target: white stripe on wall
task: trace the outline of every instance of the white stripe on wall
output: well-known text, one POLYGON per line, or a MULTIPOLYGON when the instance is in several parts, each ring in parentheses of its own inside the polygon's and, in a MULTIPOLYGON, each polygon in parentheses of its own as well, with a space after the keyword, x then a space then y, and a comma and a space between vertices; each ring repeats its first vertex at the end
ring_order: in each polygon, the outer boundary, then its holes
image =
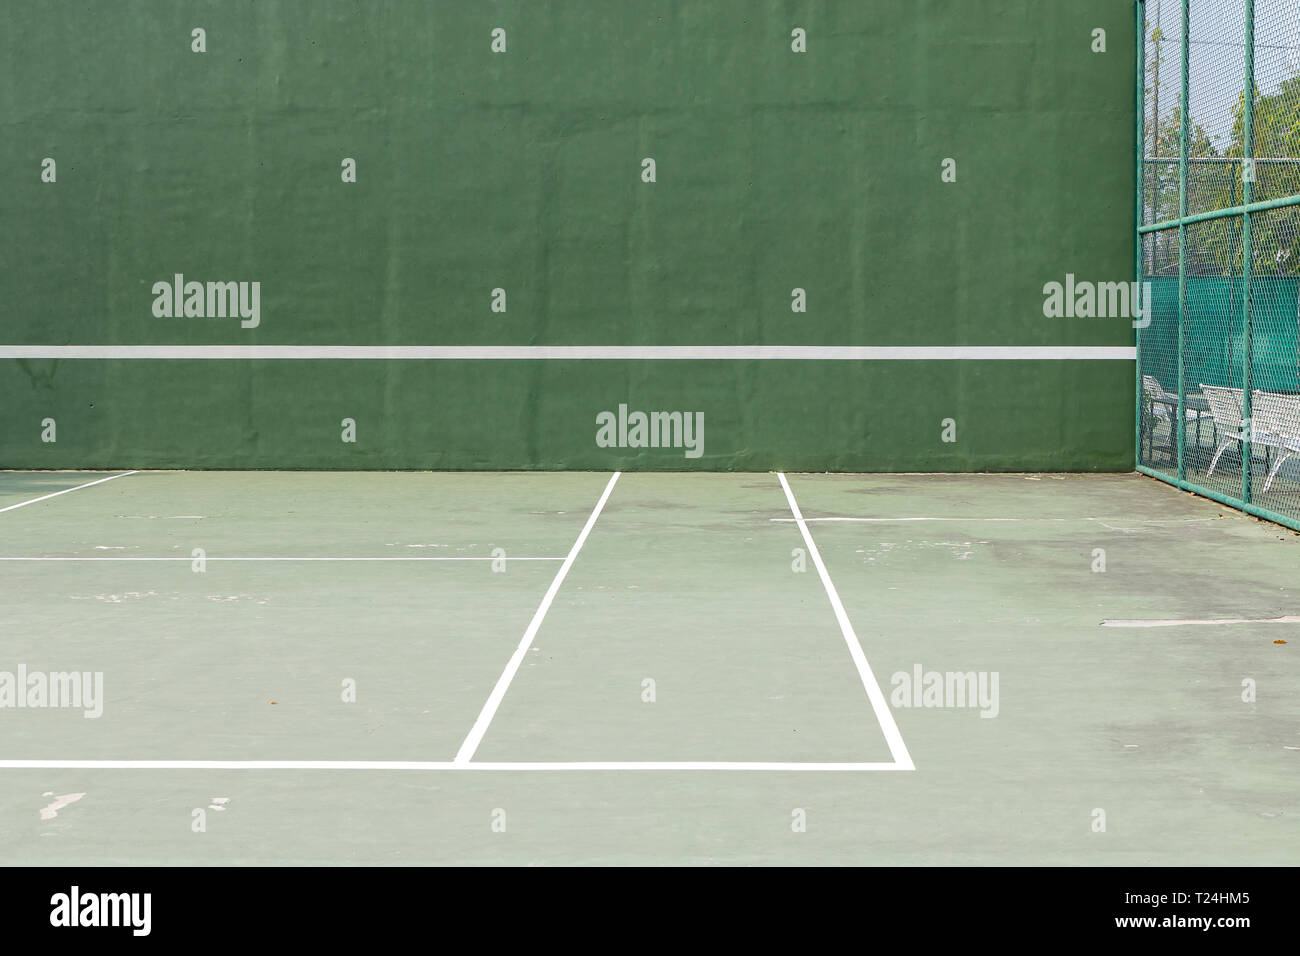
POLYGON ((0 358, 47 359, 367 359, 446 360, 840 360, 857 361, 912 360, 1136 360, 1134 347, 1040 346, 865 347, 842 346, 306 346, 284 345, 0 345, 0 358))

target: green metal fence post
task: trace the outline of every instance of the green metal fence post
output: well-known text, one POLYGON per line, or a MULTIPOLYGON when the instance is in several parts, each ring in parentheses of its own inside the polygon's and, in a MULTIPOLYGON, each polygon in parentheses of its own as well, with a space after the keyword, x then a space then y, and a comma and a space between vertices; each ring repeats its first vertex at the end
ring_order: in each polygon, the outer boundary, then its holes
MULTIPOLYGON (((1253 452, 1250 438, 1252 425, 1253 351, 1253 326, 1251 281, 1253 256, 1251 226, 1251 213, 1245 212, 1242 224, 1243 248, 1242 283, 1243 308, 1243 419, 1245 425, 1242 446, 1242 501, 1249 505, 1252 500, 1252 474, 1253 452)), ((1255 0, 1245 0, 1245 83, 1243 121, 1243 171, 1249 167, 1250 177, 1243 175, 1243 205, 1248 207, 1253 197, 1254 164, 1245 162, 1254 158, 1253 129, 1255 98, 1254 66, 1255 26, 1255 0)))
POLYGON ((1182 0, 1181 59, 1181 77, 1179 127, 1180 144, 1179 151, 1179 293, 1177 339, 1177 358, 1178 398, 1176 431, 1177 439, 1177 473, 1179 481, 1186 480, 1185 442, 1186 396, 1185 369, 1185 324, 1187 297, 1186 266, 1186 224, 1183 220, 1187 217, 1187 174, 1189 147, 1189 100, 1190 0, 1182 0))
MULTIPOLYGON (((1141 296, 1143 274, 1142 264, 1143 236, 1137 231, 1142 226, 1144 217, 1145 139, 1144 121, 1145 101, 1145 11, 1144 0, 1135 3, 1136 31, 1136 64, 1135 179, 1136 191, 1134 239, 1135 243, 1135 270, 1136 288, 1141 296)), ((1142 339, 1142 329, 1135 325, 1135 462, 1142 461, 1142 339)), ((1143 299, 1146 321, 1152 319, 1152 303, 1143 299)))

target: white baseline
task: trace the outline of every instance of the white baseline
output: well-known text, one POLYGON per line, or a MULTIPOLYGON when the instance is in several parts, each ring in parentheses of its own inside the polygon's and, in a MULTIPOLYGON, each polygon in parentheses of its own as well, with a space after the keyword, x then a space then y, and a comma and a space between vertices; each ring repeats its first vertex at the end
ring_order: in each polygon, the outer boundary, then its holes
MULTIPOLYGON (((287 562, 291 563, 314 562, 441 562, 447 563, 470 562, 561 562, 564 558, 556 557, 431 557, 228 557, 208 557, 203 558, 206 562, 287 562)), ((196 560, 191 557, 108 556, 104 557, 24 556, 0 556, 0 562, 189 562, 196 560)))
POLYGON ((290 760, 89 760, 67 759, 0 759, 0 769, 205 770, 354 771, 636 771, 758 771, 781 772, 847 772, 912 770, 895 763, 673 761, 509 762, 290 760))

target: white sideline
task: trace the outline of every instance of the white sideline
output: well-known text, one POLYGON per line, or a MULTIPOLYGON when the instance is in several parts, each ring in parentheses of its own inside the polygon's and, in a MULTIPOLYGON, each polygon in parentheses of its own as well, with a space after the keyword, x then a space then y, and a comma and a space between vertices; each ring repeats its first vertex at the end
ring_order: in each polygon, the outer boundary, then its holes
POLYGON ((972 346, 936 347, 784 346, 321 346, 295 345, 0 345, 0 358, 55 359, 279 359, 544 360, 950 360, 1136 360, 1136 349, 1131 346, 972 346))
POLYGON ((865 654, 839 597, 784 473, 776 473, 831 604, 848 648, 898 769, 911 770, 915 768, 892 713, 866 658, 865 654))
POLYGON ((186 760, 73 760, 18 759, 0 761, 0 769, 217 770, 430 771, 639 771, 715 771, 846 772, 909 770, 913 768, 893 762, 860 763, 684 761, 465 762, 434 761, 186 760))
POLYGON ((65 494, 122 477, 139 473, 135 469, 124 473, 113 475, 99 479, 71 488, 66 489, 15 504, 0 508, 0 513, 9 511, 65 494))
POLYGON ((543 598, 518 645, 493 689, 474 724, 458 751, 454 763, 467 764, 475 753, 557 593, 605 505, 621 473, 616 471, 610 478, 603 492, 543 598))

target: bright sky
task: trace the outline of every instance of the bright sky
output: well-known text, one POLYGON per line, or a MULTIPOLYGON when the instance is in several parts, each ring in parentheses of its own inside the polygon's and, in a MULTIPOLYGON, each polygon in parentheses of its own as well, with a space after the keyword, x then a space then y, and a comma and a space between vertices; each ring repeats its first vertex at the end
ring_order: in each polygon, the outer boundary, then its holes
MULTIPOLYGON (((1191 7, 1191 121, 1202 126, 1211 137, 1222 136, 1217 145, 1226 145, 1230 137, 1233 108, 1244 86, 1245 58, 1245 0, 1193 0, 1191 7)), ((1275 92, 1281 80, 1300 74, 1300 0, 1256 0, 1256 82, 1262 94, 1275 92)), ((1163 30, 1160 111, 1164 117, 1177 102, 1180 79, 1180 56, 1181 0, 1147 0, 1146 6, 1149 29, 1159 24, 1163 30)), ((1148 43, 1148 62, 1153 54, 1148 43)))

